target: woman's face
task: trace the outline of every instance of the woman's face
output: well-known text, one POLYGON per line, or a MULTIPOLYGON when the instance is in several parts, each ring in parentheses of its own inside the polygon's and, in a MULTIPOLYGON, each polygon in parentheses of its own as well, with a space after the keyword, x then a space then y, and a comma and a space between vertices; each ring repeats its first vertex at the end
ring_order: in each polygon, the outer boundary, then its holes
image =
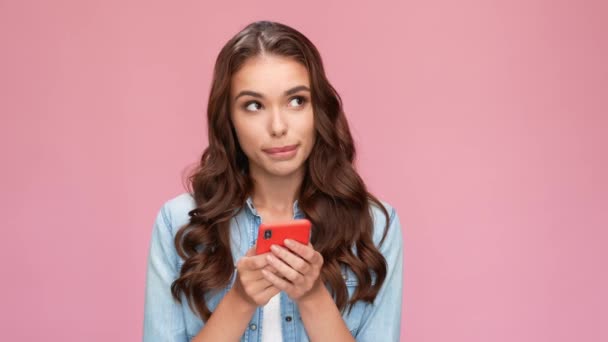
POLYGON ((284 57, 270 55, 249 58, 232 78, 230 100, 231 116, 240 145, 249 160, 250 171, 254 174, 267 174, 277 176, 286 176, 303 170, 303 165, 311 152, 315 137, 313 114, 310 92, 310 84, 307 69, 295 60, 284 57))

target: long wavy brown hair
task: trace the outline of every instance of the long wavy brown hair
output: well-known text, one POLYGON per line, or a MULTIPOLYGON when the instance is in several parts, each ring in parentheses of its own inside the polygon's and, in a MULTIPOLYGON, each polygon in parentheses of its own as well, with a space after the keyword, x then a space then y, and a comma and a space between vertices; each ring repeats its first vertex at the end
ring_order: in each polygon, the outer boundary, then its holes
POLYGON ((250 24, 228 41, 219 54, 215 64, 207 111, 209 145, 204 151, 197 167, 188 177, 188 185, 196 203, 196 208, 189 212, 190 222, 178 230, 174 241, 177 252, 184 261, 179 277, 171 284, 172 296, 181 303, 180 295, 185 294, 190 308, 205 321, 212 315, 204 298, 205 293, 225 288, 230 282, 235 268, 230 245, 230 220, 244 205, 247 198, 253 191, 253 183, 249 175, 248 161, 238 142, 230 116, 230 93, 231 79, 247 59, 264 53, 293 58, 307 68, 310 81, 316 138, 310 155, 305 164, 305 175, 297 197, 300 208, 312 223, 311 243, 324 259, 321 275, 323 281, 328 284, 337 306, 342 312, 360 299, 372 303, 386 278, 387 262, 372 240, 373 224, 370 201, 382 208, 387 223, 380 244, 384 241, 388 228, 389 215, 381 202, 369 192, 354 166, 355 148, 343 109, 341 98, 326 77, 321 58, 316 48, 303 34, 288 26, 277 22, 259 21, 250 24), (350 267, 358 279, 358 285, 350 300, 341 270, 342 266, 350 267), (377 281, 371 281, 374 274, 377 281))

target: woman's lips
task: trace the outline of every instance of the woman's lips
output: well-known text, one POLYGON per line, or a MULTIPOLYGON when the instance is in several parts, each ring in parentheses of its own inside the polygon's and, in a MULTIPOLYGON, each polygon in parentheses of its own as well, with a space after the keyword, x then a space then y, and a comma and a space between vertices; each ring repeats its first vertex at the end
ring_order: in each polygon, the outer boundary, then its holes
POLYGON ((287 160, 292 158, 296 155, 299 145, 291 145, 289 146, 277 147, 273 148, 265 149, 262 150, 268 154, 270 158, 277 160, 287 160))
POLYGON ((297 145, 290 145, 288 146, 278 147, 274 148, 264 149, 265 152, 272 154, 278 153, 289 152, 294 150, 299 146, 297 145))

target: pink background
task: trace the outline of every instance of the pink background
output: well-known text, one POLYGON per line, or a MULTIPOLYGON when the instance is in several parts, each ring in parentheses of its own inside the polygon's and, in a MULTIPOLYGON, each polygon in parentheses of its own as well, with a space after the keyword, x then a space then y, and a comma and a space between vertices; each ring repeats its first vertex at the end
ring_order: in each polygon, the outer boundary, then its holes
POLYGON ((223 43, 253 19, 278 20, 303 31, 320 49, 331 81, 341 94, 360 151, 358 165, 371 190, 398 209, 405 234, 405 274, 402 337, 406 341, 606 341, 608 309, 608 151, 608 8, 606 1, 472 1, 429 0, 362 3, 327 1, 288 2, 220 1, 0 1, 1 212, 3 220, 1 245, 0 340, 97 341, 141 341, 146 256, 154 217, 162 202, 184 191, 180 177, 196 161, 206 144, 204 114, 213 63, 223 43))

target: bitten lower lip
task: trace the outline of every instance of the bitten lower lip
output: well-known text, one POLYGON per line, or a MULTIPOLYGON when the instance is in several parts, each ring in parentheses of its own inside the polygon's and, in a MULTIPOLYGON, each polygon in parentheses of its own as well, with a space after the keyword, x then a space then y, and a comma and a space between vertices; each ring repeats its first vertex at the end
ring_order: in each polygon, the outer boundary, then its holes
POLYGON ((279 148, 267 149, 263 150, 270 158, 276 161, 286 161, 291 159, 295 157, 297 153, 299 146, 297 145, 293 145, 291 146, 287 146, 279 148))
POLYGON ((265 149, 263 150, 267 153, 272 154, 286 153, 291 152, 297 149, 298 145, 289 145, 291 146, 286 146, 277 148, 265 149))

